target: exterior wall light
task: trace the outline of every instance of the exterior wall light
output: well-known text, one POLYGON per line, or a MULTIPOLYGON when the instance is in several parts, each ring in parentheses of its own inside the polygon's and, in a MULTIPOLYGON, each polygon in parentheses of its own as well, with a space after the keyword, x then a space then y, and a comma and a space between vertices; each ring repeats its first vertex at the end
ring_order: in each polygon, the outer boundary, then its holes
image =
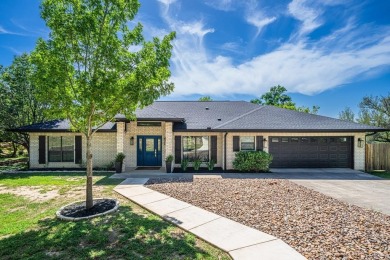
POLYGON ((358 138, 358 146, 359 148, 363 148, 363 146, 364 140, 360 138, 358 138))
POLYGON ((130 139, 130 145, 134 145, 134 138, 133 135, 130 139))

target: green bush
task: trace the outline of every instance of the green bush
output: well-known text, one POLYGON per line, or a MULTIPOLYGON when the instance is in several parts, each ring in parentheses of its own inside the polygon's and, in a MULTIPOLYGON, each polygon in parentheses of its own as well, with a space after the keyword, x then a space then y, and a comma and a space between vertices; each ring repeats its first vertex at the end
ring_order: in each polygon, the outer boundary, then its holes
POLYGON ((272 160, 272 155, 267 153, 268 152, 260 151, 249 151, 247 152, 241 151, 236 153, 236 156, 233 162, 234 169, 244 172, 247 171, 264 172, 268 172, 269 170, 269 165, 271 164, 272 160))
POLYGON ((123 153, 118 153, 115 158, 115 162, 118 162, 123 163, 123 162, 125 158, 125 154, 123 153))
POLYGON ((189 165, 189 159, 185 158, 183 158, 181 164, 181 168, 184 173, 187 169, 189 165))
POLYGON ((212 158, 207 164, 208 170, 211 171, 213 170, 215 165, 215 162, 212 158))
POLYGON ((202 163, 203 162, 199 159, 201 158, 195 158, 193 164, 194 170, 197 171, 198 171, 202 163))

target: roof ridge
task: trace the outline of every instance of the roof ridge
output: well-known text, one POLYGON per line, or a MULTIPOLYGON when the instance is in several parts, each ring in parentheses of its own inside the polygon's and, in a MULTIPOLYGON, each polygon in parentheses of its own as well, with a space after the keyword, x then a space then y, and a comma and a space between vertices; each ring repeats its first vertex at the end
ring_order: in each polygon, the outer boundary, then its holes
POLYGON ((222 124, 215 127, 214 129, 216 129, 226 125, 235 121, 243 117, 248 115, 261 109, 265 107, 265 105, 264 107, 263 105, 259 107, 249 111, 243 114, 228 121, 222 124))

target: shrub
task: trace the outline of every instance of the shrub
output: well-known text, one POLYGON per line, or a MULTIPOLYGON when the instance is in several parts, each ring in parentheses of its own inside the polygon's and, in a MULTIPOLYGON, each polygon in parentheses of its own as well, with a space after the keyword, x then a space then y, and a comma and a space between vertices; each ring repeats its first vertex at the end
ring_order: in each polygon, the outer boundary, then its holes
POLYGON ((173 155, 168 155, 165 160, 167 162, 172 162, 174 158, 173 155))
POLYGON ((215 162, 212 158, 207 164, 208 170, 211 171, 213 170, 215 165, 215 162))
POLYGON ((269 170, 269 165, 271 164, 272 160, 272 155, 266 152, 262 151, 252 151, 246 152, 242 151, 236 153, 236 156, 233 162, 234 169, 245 172, 245 171, 266 172, 269 170))
POLYGON ((125 156, 125 154, 123 153, 118 153, 115 158, 115 162, 118 162, 123 163, 125 156))
POLYGON ((189 159, 185 158, 183 158, 181 164, 181 168, 184 173, 187 169, 189 164, 189 159))
POLYGON ((195 158, 193 164, 194 170, 197 171, 198 171, 201 165, 202 161, 201 162, 200 158, 195 158))

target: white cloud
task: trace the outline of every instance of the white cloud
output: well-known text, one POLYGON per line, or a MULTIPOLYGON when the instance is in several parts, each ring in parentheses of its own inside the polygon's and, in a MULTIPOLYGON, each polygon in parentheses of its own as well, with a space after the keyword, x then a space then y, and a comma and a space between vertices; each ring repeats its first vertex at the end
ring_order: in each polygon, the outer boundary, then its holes
POLYGON ((266 26, 272 23, 276 20, 276 18, 275 16, 271 17, 265 17, 262 13, 258 12, 253 12, 246 17, 246 21, 257 28, 257 32, 255 36, 256 37, 260 34, 261 30, 266 26))
MULTIPOLYGON (((223 11, 230 11, 234 10, 234 2, 233 0, 209 0, 205 2, 205 3, 215 9, 223 11)), ((237 0, 235 1, 236 3, 237 1, 237 0)))
MULTIPOLYGON (((297 16, 301 14, 302 27, 299 31, 300 36, 281 44, 279 48, 265 54, 262 54, 239 63, 228 56, 215 56, 204 46, 203 41, 207 35, 214 32, 202 19, 189 22, 178 20, 169 12, 162 12, 162 16, 172 30, 178 32, 174 45, 172 60, 172 80, 175 84, 175 92, 169 97, 175 99, 194 94, 228 98, 236 94, 244 94, 258 96, 265 92, 272 86, 279 84, 283 85, 291 92, 306 94, 315 94, 351 82, 361 75, 365 75, 390 64, 390 38, 387 33, 389 28, 377 28, 372 25, 360 26, 358 31, 355 22, 352 18, 341 28, 320 40, 308 41, 305 35, 322 24, 319 18, 322 10, 307 9, 298 7, 304 2, 295 0, 290 10, 297 16)), ((227 42, 220 47, 226 50, 237 50, 238 42, 227 42)), ((260 27, 264 24, 270 24, 258 17, 252 21, 260 27)))
POLYGON ((176 2, 178 0, 156 0, 163 4, 167 6, 168 6, 176 2))
POLYGON ((301 36, 307 34, 311 32, 317 28, 322 25, 322 20, 321 22, 320 16, 322 13, 322 9, 317 6, 309 6, 309 5, 306 0, 293 0, 288 6, 288 10, 291 16, 292 16, 296 19, 302 22, 302 25, 299 31, 298 36, 301 36))
POLYGON ((320 50, 312 49, 307 49, 304 43, 298 44, 286 44, 271 53, 259 56, 247 62, 234 66, 230 58, 219 56, 209 62, 201 55, 192 55, 196 52, 181 52, 185 66, 175 66, 176 70, 172 79, 176 86, 175 93, 171 96, 179 96, 193 94, 220 96, 227 96, 237 94, 247 94, 258 95, 276 84, 283 84, 289 91, 307 94, 314 94, 350 82, 354 77, 367 71, 387 63, 390 59, 390 37, 387 37, 377 44, 354 53, 348 52, 338 52, 327 54, 320 50))
POLYGON ((0 34, 6 34, 17 35, 24 36, 25 34, 14 32, 8 30, 1 26, 0 27, 0 34))

